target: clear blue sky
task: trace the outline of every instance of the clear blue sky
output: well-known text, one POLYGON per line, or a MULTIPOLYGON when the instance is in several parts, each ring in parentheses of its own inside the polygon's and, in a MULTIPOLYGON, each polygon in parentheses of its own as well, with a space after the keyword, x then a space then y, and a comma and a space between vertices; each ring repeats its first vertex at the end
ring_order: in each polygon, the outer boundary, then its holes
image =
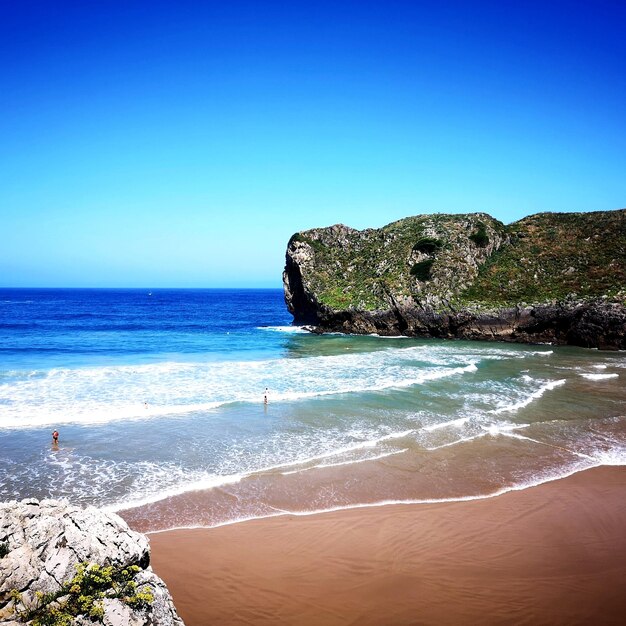
POLYGON ((359 228, 380 225, 418 213, 485 211, 507 223, 539 211, 609 210, 626 206, 626 1, 521 2, 273 1, 177 2, 0 0, 0 286, 279 287, 286 243, 294 231, 341 222, 359 228))

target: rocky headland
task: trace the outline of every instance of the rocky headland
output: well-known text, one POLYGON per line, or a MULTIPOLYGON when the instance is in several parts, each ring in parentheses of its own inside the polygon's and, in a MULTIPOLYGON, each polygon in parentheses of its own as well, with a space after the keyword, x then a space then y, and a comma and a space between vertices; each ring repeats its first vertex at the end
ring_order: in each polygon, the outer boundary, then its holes
POLYGON ((130 530, 125 522, 115 514, 107 513, 93 507, 81 508, 57 501, 32 499, 0 504, 0 624, 5 626, 32 625, 71 625, 84 626, 102 623, 108 626, 185 626, 177 613, 165 584, 155 575, 150 566, 150 551, 147 537, 130 530))
POLYGON ((355 230, 342 224, 295 233, 288 243, 283 277, 285 301, 297 324, 308 325, 314 332, 332 332, 562 344, 605 349, 626 349, 626 209, 612 211, 581 213, 540 213, 506 225, 484 213, 456 215, 437 214, 409 217, 378 229, 355 230))

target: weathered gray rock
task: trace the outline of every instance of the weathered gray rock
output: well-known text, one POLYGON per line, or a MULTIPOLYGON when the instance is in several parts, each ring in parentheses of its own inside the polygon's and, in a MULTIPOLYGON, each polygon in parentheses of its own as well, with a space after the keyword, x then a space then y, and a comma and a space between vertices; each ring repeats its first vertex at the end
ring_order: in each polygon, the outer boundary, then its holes
POLYGON ((298 232, 288 242, 283 278, 285 301, 297 324, 307 325, 316 333, 332 332, 562 344, 605 349, 626 349, 626 210, 582 214, 538 214, 507 226, 483 213, 460 215, 423 215, 403 219, 379 229, 357 230, 341 225, 298 232))
POLYGON ((605 349, 626 349, 626 307, 617 303, 599 301, 562 303, 473 311, 469 309, 442 313, 413 306, 396 306, 393 310, 376 312, 356 311, 324 312, 311 330, 318 333, 331 332, 393 336, 403 335, 417 337, 448 339, 460 339, 531 343, 548 343, 556 345, 574 345, 583 347, 605 349))
MULTIPOLYGON (((149 543, 145 536, 129 529, 126 523, 117 515, 104 512, 94 507, 82 508, 58 501, 30 499, 19 502, 0 503, 0 543, 8 547, 8 553, 0 559, 0 623, 5 626, 17 624, 10 594, 13 589, 21 592, 25 603, 29 605, 34 602, 36 592, 55 592, 76 574, 76 564, 85 562, 126 567, 137 564, 142 570, 135 579, 139 586, 148 588, 155 599, 148 610, 141 611, 132 609, 118 600, 105 600, 104 624, 111 626, 183 626, 164 583, 157 577, 149 566, 150 558, 149 543)), ((75 624, 92 623, 89 619, 77 618, 75 624)))

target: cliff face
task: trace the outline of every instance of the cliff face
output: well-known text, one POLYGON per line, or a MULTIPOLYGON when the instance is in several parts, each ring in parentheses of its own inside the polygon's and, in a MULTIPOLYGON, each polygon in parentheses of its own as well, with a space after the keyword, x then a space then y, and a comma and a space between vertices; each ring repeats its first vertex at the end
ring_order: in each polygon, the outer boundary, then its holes
POLYGON ((613 349, 626 349, 626 210, 606 212, 534 215, 507 226, 483 213, 463 215, 426 215, 407 218, 378 229, 356 230, 340 225, 297 233, 288 242, 284 276, 285 301, 296 323, 312 325, 317 332, 375 333, 390 335, 554 343, 613 349))
MULTIPOLYGON (((131 531, 123 520, 116 515, 104 512, 92 507, 84 509, 52 500, 25 500, 20 503, 14 502, 0 504, 0 624, 15 626, 26 623, 33 623, 26 614, 42 605, 43 594, 58 594, 60 599, 50 604, 49 613, 72 602, 72 592, 63 588, 64 583, 75 580, 78 564, 86 562, 112 566, 118 571, 124 571, 133 584, 124 588, 124 594, 107 593, 95 605, 103 609, 101 616, 94 613, 92 617, 108 626, 185 626, 177 614, 166 586, 152 571, 149 565, 150 556, 148 540, 144 535, 131 531), (142 594, 129 600, 128 596, 136 593, 142 594), (16 598, 16 591, 20 593, 20 599, 16 598)), ((94 624, 88 614, 73 616, 71 624, 94 624)), ((66 623, 58 621, 41 621, 41 623, 66 623)), ((80 593, 92 593, 86 587, 80 593)), ((73 595, 78 596, 76 588, 73 595)))

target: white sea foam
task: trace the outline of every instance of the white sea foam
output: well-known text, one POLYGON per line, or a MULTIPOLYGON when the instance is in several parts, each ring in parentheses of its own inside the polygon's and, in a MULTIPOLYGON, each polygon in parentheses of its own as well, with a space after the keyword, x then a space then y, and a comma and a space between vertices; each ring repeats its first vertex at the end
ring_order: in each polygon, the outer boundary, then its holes
POLYGON ((479 434, 466 437, 462 437, 453 441, 442 444, 437 446, 427 447, 426 450, 433 451, 454 446, 476 440, 483 437, 489 434, 485 432, 479 434))
POLYGON ((305 326, 261 326, 256 328, 257 330, 286 333, 309 334, 310 332, 309 328, 305 326))
MULTIPOLYGON (((409 506, 459 502, 468 502, 489 499, 501 496, 511 492, 521 491, 566 478, 582 471, 610 463, 602 463, 598 461, 593 463, 579 462, 559 470, 541 473, 529 480, 506 486, 489 493, 446 498, 398 499, 379 500, 374 502, 358 503, 308 510, 296 510, 278 509, 271 513, 264 515, 250 515, 206 525, 200 524, 192 525, 174 526, 154 531, 149 531, 148 534, 155 534, 175 530, 184 530, 198 528, 214 528, 261 519, 283 516, 305 517, 349 510, 384 507, 389 506, 409 506)), ((621 466, 626 463, 614 463, 621 466)))
POLYGON ((402 448, 404 449, 379 454, 374 456, 356 460, 333 463, 329 463, 321 464, 314 466, 314 468, 326 468, 344 466, 359 463, 377 460, 404 453, 408 451, 408 448, 402 448))
POLYGON ((594 381, 610 379, 619 377, 618 373, 599 374, 589 373, 581 373, 580 375, 585 378, 589 380, 594 380, 594 381))
MULTIPOLYGON (((130 498, 104 508, 113 511, 125 510, 147 505, 164 499, 193 491, 206 490, 238 483, 251 476, 272 473, 289 467, 302 468, 321 460, 335 457, 367 449, 371 449, 384 442, 404 438, 414 432, 412 429, 403 431, 388 433, 375 438, 362 441, 321 452, 311 456, 296 459, 226 475, 219 475, 212 473, 196 472, 175 484, 148 495, 130 498)), ((279 472, 283 474, 300 472, 301 468, 291 472, 279 472)))
POLYGON ((594 455, 595 460, 601 465, 608 466, 621 466, 626 465, 626 446, 622 446, 622 447, 609 450, 597 451, 594 455))
POLYGON ((369 448, 374 448, 381 443, 387 441, 404 438, 416 431, 411 429, 398 432, 390 433, 376 438, 358 442, 348 445, 326 451, 310 457, 275 465, 260 471, 262 472, 299 465, 305 465, 318 460, 329 458, 369 448))
POLYGON ((158 502, 166 499, 172 497, 195 491, 202 491, 239 483, 243 479, 251 474, 242 473, 224 476, 216 475, 208 475, 199 479, 177 484, 160 490, 144 497, 134 498, 127 501, 120 502, 102 507, 106 511, 114 512, 136 508, 158 502))
POLYGON ((404 453, 408 451, 408 447, 400 450, 383 453, 373 456, 372 456, 333 463, 329 463, 317 464, 309 467, 283 472, 280 473, 283 475, 287 475, 296 474, 311 470, 337 467, 344 466, 349 466, 361 463, 373 461, 404 453))
POLYGON ((597 457, 587 454, 558 445, 542 441, 513 432, 503 432, 499 434, 509 437, 526 441, 560 450, 578 457, 588 459, 595 461, 597 457))
POLYGON ((424 362, 416 359, 417 354, 413 348, 379 350, 374 352, 298 358, 285 358, 261 361, 173 362, 145 365, 127 365, 69 369, 57 368, 35 374, 25 373, 0 384, 0 428, 20 428, 71 423, 93 424, 117 420, 146 419, 211 410, 223 405, 237 402, 263 403, 263 389, 270 387, 269 403, 300 400, 340 394, 366 393, 405 388, 452 376, 475 372, 477 368, 474 361, 456 365, 424 362))
MULTIPOLYGON (((382 443, 401 439, 417 432, 413 430, 404 430, 385 434, 324 451, 314 455, 303 457, 282 463, 275 463, 258 469, 225 475, 207 474, 203 476, 185 474, 178 477, 175 485, 155 491, 153 485, 152 493, 126 500, 108 508, 112 510, 130 509, 159 501, 163 499, 196 490, 204 490, 237 483, 250 477, 266 473, 294 474, 318 468, 352 465, 407 452, 408 448, 397 450, 383 450, 372 455, 347 459, 341 457, 361 451, 372 450, 382 443), (337 459, 326 464, 326 459, 337 459), (287 468, 291 468, 286 471, 279 471, 287 468)), ((482 432, 427 449, 432 451, 473 441, 489 435, 511 437, 559 449, 578 457, 582 469, 599 465, 626 465, 626 447, 619 439, 613 442, 611 449, 590 450, 588 454, 562 446, 521 435, 518 430, 530 427, 530 424, 518 424, 505 421, 483 426, 482 432)), ((550 478, 545 480, 543 475, 536 477, 529 482, 522 482, 494 493, 494 495, 524 488, 569 474, 566 466, 558 470, 551 470, 550 478)), ((408 500, 401 503, 414 503, 431 502, 431 500, 408 500)), ((366 435, 365 431, 358 429, 353 432, 356 437, 366 435)), ((489 496, 479 495, 459 499, 470 500, 489 496)), ((161 472, 165 478, 170 470, 165 470, 161 472)), ((146 467, 146 473, 151 473, 150 468, 146 467)), ((440 501, 452 501, 444 498, 440 501)), ((232 520, 224 523, 231 523, 236 520, 232 520)))
POLYGON ((561 379, 553 381, 544 384, 526 397, 519 401, 514 403, 504 405, 490 411, 491 414, 498 414, 506 412, 514 412, 529 405, 535 400, 539 399, 545 392, 556 388, 566 383, 566 379, 561 379))
POLYGON ((422 430, 430 432, 433 431, 449 427, 458 427, 462 426, 466 424, 470 421, 471 417, 464 417, 459 419, 443 422, 437 423, 423 427, 422 430))
POLYGON ((517 424, 509 422, 498 422, 487 425, 483 425, 482 427, 490 436, 507 435, 513 433, 513 431, 520 429, 528 428, 531 424, 517 424))
MULTIPOLYGON (((341 457, 369 450, 375 450, 379 444, 412 436, 417 431, 413 429, 386 433, 334 448, 323 450, 316 454, 295 459, 235 473, 222 475, 187 472, 181 474, 174 469, 175 484, 162 488, 148 482, 143 496, 134 491, 135 494, 108 508, 112 510, 129 509, 159 501, 163 499, 192 491, 209 489, 237 483, 251 477, 266 473, 294 474, 317 468, 355 464, 406 452, 407 448, 396 450, 383 449, 365 457, 360 456, 346 459, 341 457)), ((626 465, 626 446, 622 446, 619 439, 613 443, 611 450, 592 451, 588 454, 550 443, 536 440, 517 433, 519 429, 528 428, 530 424, 519 424, 504 421, 484 426, 482 432, 427 449, 436 450, 473 441, 489 435, 496 436, 500 435, 534 442, 563 450, 574 455, 585 462, 589 467, 597 465, 626 465)), ((364 437, 369 434, 365 429, 358 428, 344 433, 345 436, 364 437)), ((156 468, 161 472, 163 480, 169 480, 168 469, 156 468)), ((146 475, 153 471, 146 466, 146 475)), ((306 450, 306 445, 302 445, 302 450, 306 450)))

